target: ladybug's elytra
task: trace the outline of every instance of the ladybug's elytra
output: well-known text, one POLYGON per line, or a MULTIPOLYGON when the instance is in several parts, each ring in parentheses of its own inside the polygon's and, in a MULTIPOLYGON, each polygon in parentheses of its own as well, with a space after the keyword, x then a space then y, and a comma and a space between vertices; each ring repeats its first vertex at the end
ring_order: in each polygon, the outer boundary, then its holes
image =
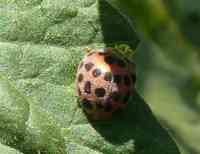
POLYGON ((84 110, 92 119, 97 120, 106 119, 110 119, 113 113, 117 110, 122 109, 126 106, 129 99, 134 90, 136 78, 135 68, 134 64, 129 62, 126 58, 115 53, 117 53, 115 48, 107 48, 103 49, 89 50, 89 52, 83 59, 79 64, 77 73, 76 78, 76 84, 78 96, 80 97, 80 103, 84 110))

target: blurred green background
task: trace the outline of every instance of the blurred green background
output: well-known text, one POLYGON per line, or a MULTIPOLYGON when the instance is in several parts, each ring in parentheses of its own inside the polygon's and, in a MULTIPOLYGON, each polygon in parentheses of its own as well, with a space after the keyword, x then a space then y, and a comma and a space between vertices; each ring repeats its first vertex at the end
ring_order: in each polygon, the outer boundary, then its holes
POLYGON ((163 125, 177 142, 181 150, 182 154, 200 154, 200 83, 200 35, 200 0, 194 0, 190 1, 188 0, 109 0, 112 4, 120 9, 124 13, 131 17, 136 27, 142 41, 137 50, 135 58, 137 66, 137 88, 140 94, 142 94, 149 104, 151 108, 163 125))

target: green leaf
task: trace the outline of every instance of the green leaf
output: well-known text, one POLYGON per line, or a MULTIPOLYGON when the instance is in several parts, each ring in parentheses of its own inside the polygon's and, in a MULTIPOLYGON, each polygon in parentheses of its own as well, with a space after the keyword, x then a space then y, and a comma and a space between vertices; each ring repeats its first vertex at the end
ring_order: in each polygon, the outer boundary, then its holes
POLYGON ((0 144, 0 150, 1 148, 0 154, 22 154, 22 153, 16 150, 4 145, 0 144))
POLYGON ((133 17, 138 28, 144 33, 145 42, 141 45, 139 50, 138 50, 135 58, 137 61, 138 74, 140 74, 140 78, 137 80, 138 88, 140 92, 148 102, 157 118, 158 117, 162 124, 166 126, 170 130, 179 146, 182 153, 187 154, 189 153, 196 154, 200 153, 199 140, 200 142, 200 135, 198 135, 198 125, 194 122, 190 121, 197 121, 194 119, 199 119, 200 111, 200 97, 199 93, 200 85, 200 74, 199 69, 200 65, 199 56, 199 51, 200 39, 198 39, 200 34, 200 0, 195 0, 191 3, 187 0, 178 0, 172 1, 154 0, 156 1, 148 0, 139 1, 137 0, 107 0, 113 5, 133 17))
POLYGON ((75 93, 75 85, 74 81, 77 66, 84 54, 83 47, 104 47, 114 43, 126 43, 134 50, 138 43, 138 39, 131 21, 117 10, 109 5, 106 1, 84 0, 34 1, 8 1, 4 0, 0 2, 2 7, 0 18, 0 105, 0 142, 25 153, 72 154, 84 153, 99 154, 103 153, 106 154, 158 154, 162 152, 164 154, 179 154, 178 150, 175 144, 166 131, 161 127, 152 114, 149 108, 138 94, 134 94, 129 103, 126 112, 116 114, 111 121, 93 122, 89 121, 77 104, 77 99, 75 93))
MULTIPOLYGON (((151 40, 151 43, 154 43, 163 49, 166 57, 173 63, 185 71, 185 68, 193 70, 194 65, 190 63, 192 63, 194 55, 198 54, 199 49, 192 45, 189 39, 194 40, 199 36, 199 26, 198 22, 199 14, 197 10, 200 10, 198 5, 195 1, 189 5, 187 0, 187 4, 184 0, 179 1, 179 0, 167 2, 167 1, 163 2, 163 0, 154 0, 156 1, 146 0, 141 1, 135 0, 106 0, 111 4, 117 8, 124 12, 133 18, 136 24, 138 29, 144 36, 145 39, 151 40), (182 25, 181 27, 175 19, 171 16, 170 9, 166 4, 177 5, 177 6, 170 6, 173 7, 185 7, 181 9, 174 8, 173 13, 180 17, 180 12, 184 10, 184 13, 191 11, 191 15, 189 14, 185 17, 181 19, 182 25), (192 19, 196 20, 196 23, 189 21, 188 18, 192 19), (195 5, 197 7, 192 8, 191 5, 195 5), (183 6, 179 6, 179 2, 183 6), (180 60, 180 54, 182 58, 180 60)), ((196 39, 196 44, 198 44, 198 39, 196 39)))

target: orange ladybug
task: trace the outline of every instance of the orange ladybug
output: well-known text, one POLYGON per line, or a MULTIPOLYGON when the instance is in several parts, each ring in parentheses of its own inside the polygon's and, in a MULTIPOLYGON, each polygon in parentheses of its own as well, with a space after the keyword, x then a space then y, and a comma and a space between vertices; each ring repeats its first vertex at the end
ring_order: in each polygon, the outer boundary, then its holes
POLYGON ((104 49, 89 50, 89 52, 83 59, 79 64, 77 73, 76 78, 76 82, 77 92, 80 99, 80 103, 84 111, 94 120, 109 119, 112 117, 113 112, 126 107, 129 98, 134 91, 136 79, 135 66, 134 64, 129 62, 129 60, 125 58, 117 52, 115 48, 106 48, 104 49))

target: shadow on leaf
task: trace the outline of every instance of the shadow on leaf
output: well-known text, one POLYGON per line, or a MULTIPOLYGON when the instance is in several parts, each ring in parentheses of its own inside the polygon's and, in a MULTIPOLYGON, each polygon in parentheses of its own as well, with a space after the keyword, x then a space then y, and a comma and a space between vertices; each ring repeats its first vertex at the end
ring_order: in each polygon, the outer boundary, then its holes
POLYGON ((155 154, 160 152, 161 150, 163 154, 173 152, 179 154, 178 150, 174 142, 170 137, 167 132, 163 129, 153 115, 149 107, 137 93, 133 98, 131 98, 127 107, 125 111, 116 113, 111 121, 107 121, 101 122, 90 121, 93 127, 97 131, 101 134, 103 138, 115 145, 122 145, 126 143, 130 142, 134 143, 134 152, 138 154, 155 154))

